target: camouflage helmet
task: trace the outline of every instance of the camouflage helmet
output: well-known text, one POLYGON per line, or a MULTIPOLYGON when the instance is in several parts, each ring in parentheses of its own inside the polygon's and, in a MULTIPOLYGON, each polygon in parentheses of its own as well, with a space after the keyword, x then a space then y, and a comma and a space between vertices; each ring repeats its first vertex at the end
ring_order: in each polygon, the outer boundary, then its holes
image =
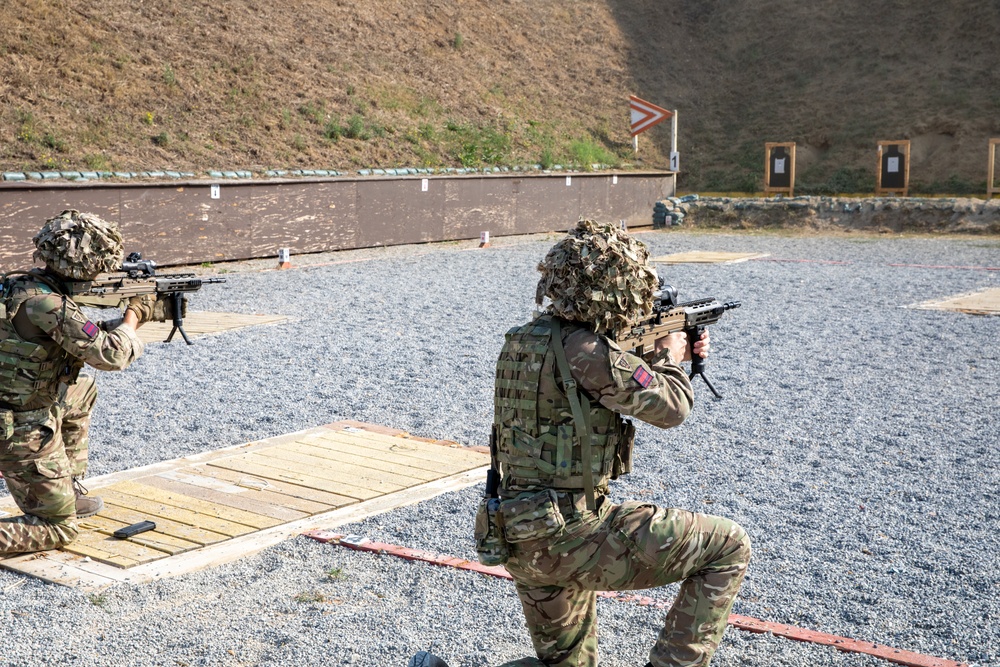
POLYGON ((117 224, 103 220, 95 215, 70 209, 47 221, 33 239, 36 249, 33 256, 35 261, 42 261, 49 269, 66 278, 81 280, 91 279, 100 273, 120 269, 124 255, 123 241, 117 224))
POLYGON ((536 303, 541 304, 546 296, 552 301, 545 311, 562 318, 592 324, 597 333, 607 333, 622 330, 629 322, 652 311, 654 293, 659 287, 655 271, 648 263, 647 247, 626 232, 612 225, 581 219, 568 235, 554 246, 538 266, 542 275, 536 291, 536 303))

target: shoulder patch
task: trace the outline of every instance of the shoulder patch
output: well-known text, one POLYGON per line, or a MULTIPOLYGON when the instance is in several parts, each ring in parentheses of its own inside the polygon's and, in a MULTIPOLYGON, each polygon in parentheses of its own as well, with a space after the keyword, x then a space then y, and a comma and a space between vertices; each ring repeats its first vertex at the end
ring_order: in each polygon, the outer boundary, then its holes
POLYGON ((623 370, 627 372, 632 372, 633 368, 627 357, 624 353, 618 353, 616 359, 613 364, 616 368, 623 370))
POLYGON ((99 331, 99 327, 92 322, 88 320, 84 325, 82 329, 85 334, 91 338, 95 337, 99 331))
POLYGON ((82 313, 78 311, 74 311, 71 316, 71 320, 72 319, 78 322, 82 323, 86 322, 82 313))
POLYGON ((633 374, 632 379, 636 381, 641 387, 646 388, 651 384, 653 377, 643 366, 639 366, 633 374))

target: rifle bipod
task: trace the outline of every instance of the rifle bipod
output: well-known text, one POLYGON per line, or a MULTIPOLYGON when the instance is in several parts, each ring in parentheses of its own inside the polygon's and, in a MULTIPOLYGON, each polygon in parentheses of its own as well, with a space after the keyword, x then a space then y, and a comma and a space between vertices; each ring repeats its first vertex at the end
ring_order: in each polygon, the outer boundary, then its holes
POLYGON ((175 333, 179 331, 187 345, 193 345, 193 342, 190 340, 183 327, 183 319, 185 302, 187 298, 186 294, 182 293, 177 293, 170 296, 172 304, 172 317, 173 327, 165 342, 170 343, 175 333))
POLYGON ((717 399, 722 399, 721 395, 715 388, 704 373, 706 362, 705 358, 695 354, 693 351, 693 342, 701 339, 700 338, 706 328, 702 326, 698 326, 691 329, 688 334, 690 343, 692 345, 691 360, 691 371, 688 378, 692 380, 696 375, 701 377, 705 383, 717 399))

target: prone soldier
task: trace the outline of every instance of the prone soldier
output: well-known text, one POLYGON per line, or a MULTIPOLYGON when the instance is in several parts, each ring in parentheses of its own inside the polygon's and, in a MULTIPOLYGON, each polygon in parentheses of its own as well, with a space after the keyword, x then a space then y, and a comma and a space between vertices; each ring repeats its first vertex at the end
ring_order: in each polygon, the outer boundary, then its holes
POLYGON ((87 469, 89 424, 97 393, 94 377, 80 373, 85 365, 101 370, 123 370, 143 354, 143 344, 135 332, 141 324, 152 319, 166 320, 163 304, 150 295, 130 299, 122 318, 95 324, 68 295, 67 282, 92 279, 100 273, 119 269, 124 256, 122 239, 117 225, 90 214, 68 209, 45 223, 33 240, 36 247, 33 259, 44 262, 45 268, 4 274, 0 288, 0 472, 23 515, 0 519, 0 555, 57 548, 69 543, 79 534, 74 519, 94 515, 104 507, 101 498, 89 496, 81 483, 87 469))

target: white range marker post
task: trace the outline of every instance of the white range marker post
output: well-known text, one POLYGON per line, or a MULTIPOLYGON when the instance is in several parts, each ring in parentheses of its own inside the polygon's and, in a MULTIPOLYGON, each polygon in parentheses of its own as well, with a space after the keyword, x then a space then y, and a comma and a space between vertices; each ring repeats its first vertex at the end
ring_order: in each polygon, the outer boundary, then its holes
POLYGON ((291 268, 290 257, 290 248, 279 248, 278 253, 278 269, 286 269, 291 268))
POLYGON ((479 248, 490 247, 490 235, 489 231, 482 231, 480 237, 480 241, 479 248))
POLYGON ((679 166, 678 137, 678 112, 675 108, 672 113, 671 122, 671 142, 670 165, 670 170, 674 172, 679 172, 679 166))

